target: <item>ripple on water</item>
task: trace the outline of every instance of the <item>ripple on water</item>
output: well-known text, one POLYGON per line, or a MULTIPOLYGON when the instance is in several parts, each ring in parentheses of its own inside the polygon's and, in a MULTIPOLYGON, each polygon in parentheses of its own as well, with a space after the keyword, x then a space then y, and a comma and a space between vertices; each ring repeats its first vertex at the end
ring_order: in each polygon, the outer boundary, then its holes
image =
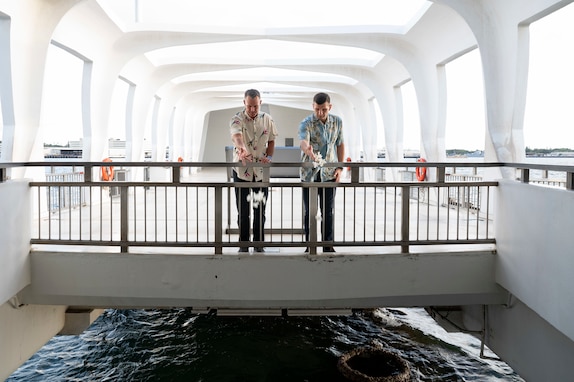
POLYGON ((215 315, 197 315, 186 309, 165 310, 107 310, 80 336, 56 336, 9 378, 6 382, 83 381, 201 381, 207 382, 264 381, 281 382, 285 381, 330 382, 345 381, 336 367, 339 356, 355 348, 376 343, 395 352, 410 364, 413 381, 523 381, 503 362, 481 360, 478 356, 480 342, 468 335, 453 337, 437 326, 423 310, 411 309, 381 309, 372 314, 358 314, 347 317, 219 317, 215 315))

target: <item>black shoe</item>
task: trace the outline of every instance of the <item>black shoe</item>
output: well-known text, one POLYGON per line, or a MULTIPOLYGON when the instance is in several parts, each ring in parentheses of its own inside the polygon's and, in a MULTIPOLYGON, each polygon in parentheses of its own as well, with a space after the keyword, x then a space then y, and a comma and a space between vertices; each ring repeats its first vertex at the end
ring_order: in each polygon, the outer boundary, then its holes
POLYGON ((238 251, 240 253, 245 253, 249 252, 249 248, 247 247, 240 247, 238 251))
POLYGON ((332 247, 324 247, 323 250, 324 253, 334 253, 336 252, 334 248, 332 247))
POLYGON ((256 249, 255 247, 255 252, 262 253, 266 252, 264 251, 266 250, 262 247, 257 247, 256 249))
POLYGON ((306 249, 305 247, 304 253, 309 253, 310 251, 309 247, 307 247, 306 249))

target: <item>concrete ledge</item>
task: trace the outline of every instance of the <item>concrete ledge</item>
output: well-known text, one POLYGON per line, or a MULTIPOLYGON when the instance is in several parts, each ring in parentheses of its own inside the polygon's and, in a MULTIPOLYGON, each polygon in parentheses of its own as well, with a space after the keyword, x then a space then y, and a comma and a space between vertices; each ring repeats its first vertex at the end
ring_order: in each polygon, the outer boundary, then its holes
POLYGON ((89 307, 197 307, 203 309, 336 309, 370 308, 384 306, 413 306, 505 303, 507 294, 494 280, 494 264, 496 256, 491 250, 482 252, 362 255, 307 255, 237 256, 144 254, 31 252, 32 282, 20 295, 22 303, 49 304, 89 307))

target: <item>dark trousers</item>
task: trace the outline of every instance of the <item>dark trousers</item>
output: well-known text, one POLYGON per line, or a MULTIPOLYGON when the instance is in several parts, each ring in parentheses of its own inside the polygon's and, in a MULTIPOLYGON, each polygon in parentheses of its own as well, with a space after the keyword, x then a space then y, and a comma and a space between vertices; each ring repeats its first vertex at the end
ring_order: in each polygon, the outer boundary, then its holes
MULTIPOLYGON (((321 210, 322 218, 321 226, 322 240, 325 241, 334 241, 334 201, 336 192, 336 188, 332 187, 327 188, 318 188, 319 204, 319 209, 321 210)), ((309 188, 303 188, 304 219, 304 228, 307 242, 309 240, 309 188)))
MULTIPOLYGON (((235 187, 236 204, 238 213, 239 239, 242 242, 250 242, 251 216, 251 205, 248 199, 249 192, 257 193, 262 191, 266 201, 268 196, 268 188, 266 187, 257 188, 239 187, 235 187)), ((265 209, 265 203, 259 202, 257 207, 253 209, 253 241, 264 241, 265 209)), ((233 177, 234 181, 240 183, 246 181, 238 177, 235 171, 233 171, 233 177)))

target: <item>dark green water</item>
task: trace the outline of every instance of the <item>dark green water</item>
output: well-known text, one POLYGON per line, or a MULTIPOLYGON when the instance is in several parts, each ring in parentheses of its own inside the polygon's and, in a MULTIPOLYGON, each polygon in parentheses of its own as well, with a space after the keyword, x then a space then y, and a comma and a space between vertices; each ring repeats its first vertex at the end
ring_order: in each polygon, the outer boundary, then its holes
POLYGON ((213 315, 196 315, 185 309, 167 310, 108 310, 87 330, 81 336, 59 336, 53 339, 6 381, 130 381, 281 382, 286 381, 331 382, 346 381, 335 366, 341 355, 355 348, 377 343, 406 360, 410 366, 412 381, 523 381, 507 365, 499 361, 489 361, 478 358, 480 342, 469 336, 449 336, 419 309, 379 310, 375 320, 371 314, 358 314, 347 317, 220 317, 213 315))

